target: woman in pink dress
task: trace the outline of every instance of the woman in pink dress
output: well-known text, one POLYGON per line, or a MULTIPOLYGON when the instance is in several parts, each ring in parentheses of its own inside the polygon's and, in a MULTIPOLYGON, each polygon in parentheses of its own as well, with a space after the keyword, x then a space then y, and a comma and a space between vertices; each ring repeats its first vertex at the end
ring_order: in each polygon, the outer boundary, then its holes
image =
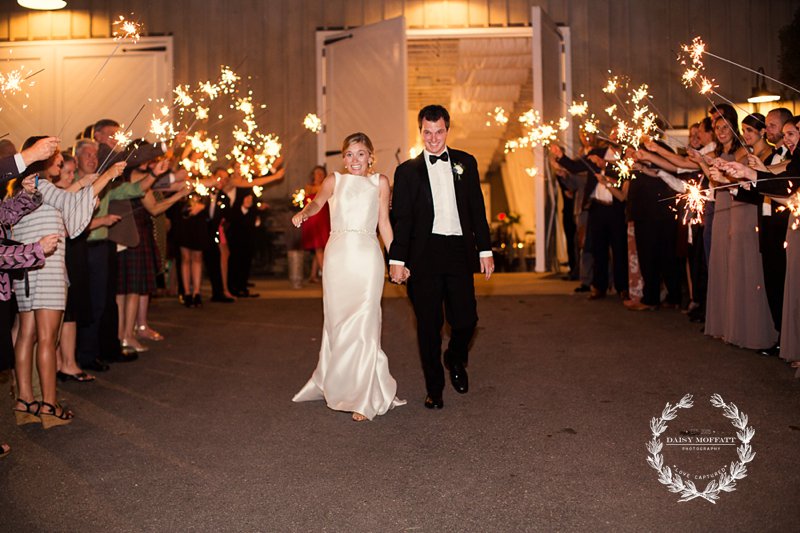
MULTIPOLYGON (((331 230, 329 209, 326 203, 318 214, 307 221, 302 227, 302 245, 304 250, 308 250, 314 252, 309 283, 317 283, 323 266, 324 250, 328 240, 331 230)), ((315 166, 311 174, 311 184, 306 187, 306 205, 312 202, 317 194, 326 175, 326 169, 322 166, 315 166)))

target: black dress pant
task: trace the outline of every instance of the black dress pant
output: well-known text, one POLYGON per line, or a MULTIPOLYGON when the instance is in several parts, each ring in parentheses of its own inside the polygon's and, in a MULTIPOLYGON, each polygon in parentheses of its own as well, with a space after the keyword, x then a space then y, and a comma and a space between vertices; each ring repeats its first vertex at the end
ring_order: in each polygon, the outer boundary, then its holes
POLYGON ((760 247, 764 279, 764 286, 775 329, 781 332, 784 289, 786 273, 786 252, 784 245, 789 219, 789 210, 774 214, 760 219, 759 231, 763 233, 760 240, 760 247))
POLYGON ((667 289, 667 300, 670 304, 679 305, 681 300, 679 265, 675 250, 677 227, 677 221, 673 219, 651 219, 634 222, 635 237, 640 269, 644 283, 642 303, 647 305, 656 306, 660 304, 660 293, 662 278, 667 289))
POLYGON ((563 202, 562 221, 566 242, 568 258, 569 271, 571 275, 577 276, 578 269, 577 260, 576 234, 577 230, 577 226, 574 214, 574 200, 564 195, 562 196, 563 202))
POLYGON ((90 241, 88 248, 88 261, 91 314, 92 318, 90 322, 78 325, 76 359, 80 366, 92 363, 96 359, 115 360, 121 356, 121 348, 118 336, 118 311, 116 303, 117 268, 116 246, 112 241, 90 241))
POLYGON ((708 280, 708 273, 705 249, 703 238, 704 232, 704 225, 692 225, 690 229, 692 233, 692 243, 689 249, 689 254, 692 282, 692 298, 695 303, 699 305, 701 309, 705 309, 708 280))
POLYGON ((441 397, 445 382, 441 358, 442 329, 445 317, 451 328, 451 334, 444 363, 468 363, 468 351, 478 320, 472 268, 464 240, 461 236, 448 236, 432 235, 428 241, 424 255, 426 264, 414 266, 408 282, 408 293, 416 315, 419 350, 428 394, 435 397, 441 397))
POLYGON ((212 298, 220 298, 224 296, 224 293, 221 270, 221 257, 218 244, 212 236, 207 245, 203 251, 203 258, 206 271, 212 290, 212 298))
POLYGON ((594 269, 592 285, 601 292, 607 291, 609 287, 609 274, 608 269, 610 248, 612 254, 614 287, 619 292, 628 291, 627 229, 623 204, 613 203, 609 205, 593 202, 589 209, 588 230, 591 234, 592 253, 594 260, 593 270, 594 269))
POLYGON ((14 368, 15 360, 14 348, 12 340, 11 331, 15 315, 14 309, 13 292, 10 300, 0 300, 0 371, 14 368))
POLYGON ((247 284, 249 277, 253 253, 252 236, 248 228, 238 228, 227 235, 230 251, 228 271, 228 283, 229 289, 234 295, 248 291, 247 284))

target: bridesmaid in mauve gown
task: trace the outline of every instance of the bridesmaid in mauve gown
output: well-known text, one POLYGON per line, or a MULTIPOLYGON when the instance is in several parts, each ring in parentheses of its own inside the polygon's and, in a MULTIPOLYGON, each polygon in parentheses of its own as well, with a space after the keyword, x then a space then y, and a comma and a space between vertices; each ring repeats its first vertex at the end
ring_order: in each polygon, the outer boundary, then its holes
POLYGON ((393 235, 389 219, 389 181, 384 175, 368 174, 372 165, 372 143, 364 133, 357 133, 346 137, 342 151, 347 174, 334 173, 326 178, 314 201, 293 217, 292 222, 298 227, 309 217, 318 214, 327 201, 330 206, 331 235, 325 250, 325 267, 323 271, 323 292, 324 326, 318 364, 310 380, 292 399, 296 402, 325 400, 329 408, 352 413, 353 420, 361 421, 385 414, 389 409, 407 403, 396 397, 397 384, 389 371, 388 358, 381 348, 381 299, 385 276, 385 262, 376 233, 377 227, 387 248, 391 245, 393 235))

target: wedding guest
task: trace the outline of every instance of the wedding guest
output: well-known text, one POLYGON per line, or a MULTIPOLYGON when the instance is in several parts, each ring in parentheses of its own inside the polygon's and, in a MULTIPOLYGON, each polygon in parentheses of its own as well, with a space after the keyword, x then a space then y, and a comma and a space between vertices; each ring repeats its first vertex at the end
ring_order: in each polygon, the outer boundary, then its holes
MULTIPOLYGON (((133 218, 138 236, 138 245, 127 248, 117 254, 118 272, 116 297, 119 316, 119 336, 123 350, 132 350, 138 353, 145 352, 148 348, 140 343, 135 333, 135 326, 142 296, 148 296, 156 291, 156 276, 161 264, 159 251, 155 241, 153 222, 153 217, 165 212, 171 206, 186 196, 190 190, 184 185, 181 191, 162 201, 157 201, 152 190, 147 190, 142 198, 132 198, 133 218)), ((145 163, 130 172, 129 179, 130 183, 137 183, 149 175, 157 178, 169 171, 170 162, 166 158, 145 163)))
POLYGON ((206 232, 207 242, 203 252, 203 258, 212 291, 211 302, 232 303, 235 299, 228 287, 228 264, 230 253, 225 228, 225 216, 230 207, 230 201, 226 193, 231 186, 231 177, 226 169, 220 167, 213 170, 214 183, 209 194, 209 208, 207 214, 208 227, 206 232))
MULTIPOLYGON (((41 269, 29 271, 27 280, 15 280, 14 286, 19 308, 19 329, 15 346, 15 368, 17 377, 18 399, 15 408, 20 424, 40 420, 45 429, 71 423, 73 413, 58 404, 56 394, 56 341, 66 303, 68 281, 66 271, 63 246, 59 246, 41 269), (37 368, 42 389, 42 401, 38 405, 33 397, 32 370, 34 343, 36 347, 37 368)), ((50 180, 59 178, 62 156, 58 152, 47 161, 30 167, 25 171, 30 174, 38 173, 39 189, 43 199, 43 205, 20 220, 14 227, 15 236, 24 243, 37 242, 42 236, 53 234, 72 237, 79 235, 90 222, 96 197, 109 182, 121 172, 123 165, 116 165, 93 185, 75 193, 68 192, 55 187, 50 180)), ((41 138, 34 137, 27 140, 24 146, 30 146, 41 138)), ((14 191, 19 193, 21 186, 14 191)))
MULTIPOLYGON (((323 267, 324 249, 330 235, 330 215, 327 202, 318 214, 302 226, 302 245, 304 249, 313 253, 313 257, 309 279, 309 283, 319 283, 319 274, 323 267)), ((327 173, 323 166, 315 166, 311 173, 311 182, 305 187, 307 204, 311 202, 316 196, 327 173)))
MULTIPOLYGON (((800 312, 800 238, 800 231, 792 228, 791 224, 787 227, 786 238, 786 256, 787 266, 783 297, 782 320, 780 331, 780 357, 798 369, 795 376, 800 377, 800 312)), ((756 181, 761 194, 768 194, 780 202, 785 202, 786 196, 797 195, 800 183, 797 177, 800 173, 800 157, 797 157, 797 147, 800 142, 800 117, 794 117, 785 123, 782 129, 784 145, 791 156, 784 170, 774 174, 768 170, 757 171, 740 163, 729 163, 721 168, 738 179, 756 181)))
MULTIPOLYGON (((95 211, 91 231, 88 237, 88 267, 92 315, 91 320, 86 326, 79 325, 78 330, 77 359, 82 368, 91 368, 99 360, 103 361, 96 369, 107 369, 105 362, 134 362, 138 356, 134 353, 124 354, 118 336, 118 317, 116 301, 117 268, 116 251, 116 243, 109 238, 110 227, 120 221, 109 216, 109 202, 116 200, 128 200, 143 196, 146 189, 150 188, 155 181, 155 177, 149 176, 137 183, 117 181, 110 187, 99 195, 99 204, 95 211)), ((98 154, 104 153, 111 154, 109 144, 103 144, 101 150, 98 144, 84 141, 80 154, 76 151, 79 172, 95 173, 98 168, 98 154)), ((110 143, 101 132, 100 137, 110 143)))
MULTIPOLYGON (((73 238, 67 238, 65 244, 65 262, 69 284, 67 291, 67 300, 62 322, 57 349, 57 378, 61 381, 91 382, 95 380, 94 376, 84 371, 78 364, 76 358, 77 328, 78 323, 87 323, 91 317, 87 260, 87 238, 90 230, 88 226, 81 234, 73 238)), ((95 178, 94 174, 85 174, 77 181, 75 177, 77 161, 66 152, 62 152, 63 162, 59 177, 54 183, 58 188, 75 192, 90 184, 95 178)))
MULTIPOLYGON (((716 191, 716 207, 709 270, 709 281, 705 330, 707 335, 721 338, 726 342, 745 348, 762 349, 772 346, 777 338, 777 333, 772 324, 766 295, 763 289, 764 275, 758 250, 758 237, 756 232, 757 216, 751 205, 734 199, 729 188, 716 191)), ((730 123, 726 117, 719 117, 714 124, 718 144, 716 153, 723 161, 746 161, 748 152, 739 141, 741 135, 736 124, 730 123)), ((709 179, 715 184, 729 183, 730 179, 716 166, 710 168, 709 179)))
MULTIPOLYGON (((46 257, 52 254, 57 246, 59 237, 55 234, 44 236, 37 242, 30 244, 11 244, 5 240, 5 228, 13 226, 23 217, 41 205, 42 197, 35 190, 35 178, 31 175, 23 180, 21 193, 10 199, 0 200, 0 235, 3 239, 3 244, 0 244, 0 372, 14 367, 13 357, 14 351, 11 335, 11 301, 12 295, 11 277, 15 271, 41 267, 44 263, 46 257)), ((6 456, 12 450, 8 444, 2 443, 0 447, 0 457, 6 456)), ((39 405, 31 406, 33 412, 29 414, 34 417, 39 405)), ((20 413, 20 417, 27 417, 29 413, 20 413)))
MULTIPOLYGON (((771 197, 760 193, 759 182, 740 187, 737 197, 743 201, 749 201, 756 205, 758 220, 758 234, 764 279, 764 284, 775 329, 781 331, 784 287, 786 275, 786 252, 784 244, 786 238, 790 212, 774 202, 771 197)), ((770 111, 765 118, 759 114, 750 126, 744 125, 748 118, 743 121, 743 133, 746 138, 750 137, 758 143, 753 154, 767 166, 779 165, 785 161, 790 155, 783 141, 782 127, 793 118, 791 112, 785 108, 777 108, 770 111), (774 147, 771 151, 770 145, 774 147)), ((761 356, 777 356, 780 352, 779 343, 758 352, 761 356)))

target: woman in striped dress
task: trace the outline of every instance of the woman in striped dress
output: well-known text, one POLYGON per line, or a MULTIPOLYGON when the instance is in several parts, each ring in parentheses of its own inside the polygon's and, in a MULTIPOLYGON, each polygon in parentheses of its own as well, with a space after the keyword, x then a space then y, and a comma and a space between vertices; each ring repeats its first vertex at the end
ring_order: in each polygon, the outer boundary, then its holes
MULTIPOLYGON (((38 188, 43 200, 42 206, 21 219, 13 228, 14 239, 26 243, 37 242, 42 236, 57 233, 60 237, 59 245, 54 254, 47 258, 42 268, 28 272, 28 281, 15 279, 14 286, 19 308, 19 330, 15 347, 18 398, 15 410, 18 425, 41 421, 44 428, 71 423, 73 414, 57 404, 56 396, 56 345, 58 332, 66 302, 68 280, 65 267, 63 239, 80 235, 91 219, 97 195, 112 179, 120 174, 124 167, 124 163, 114 165, 90 186, 74 193, 56 188, 50 180, 58 177, 63 159, 57 151, 49 160, 29 166, 25 175, 38 173, 38 188), (36 347, 37 365, 42 392, 42 404, 35 401, 32 388, 32 361, 35 343, 36 347)), ((36 142, 40 138, 34 137, 25 141, 24 148, 36 142)))

